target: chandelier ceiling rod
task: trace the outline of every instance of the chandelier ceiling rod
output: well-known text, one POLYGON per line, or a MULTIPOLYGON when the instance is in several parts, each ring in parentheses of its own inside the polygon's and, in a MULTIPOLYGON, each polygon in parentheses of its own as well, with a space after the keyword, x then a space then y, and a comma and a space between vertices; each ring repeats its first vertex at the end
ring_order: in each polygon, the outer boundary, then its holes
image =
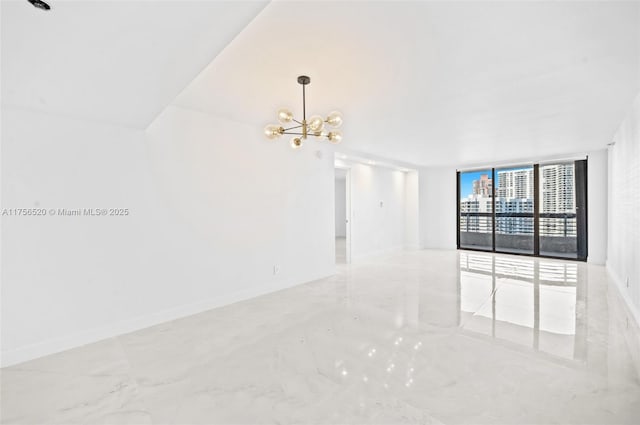
POLYGON ((307 76, 299 76, 298 78, 298 82, 302 85, 303 101, 303 123, 306 119, 306 103, 305 90, 305 86, 310 83, 310 78, 307 76))

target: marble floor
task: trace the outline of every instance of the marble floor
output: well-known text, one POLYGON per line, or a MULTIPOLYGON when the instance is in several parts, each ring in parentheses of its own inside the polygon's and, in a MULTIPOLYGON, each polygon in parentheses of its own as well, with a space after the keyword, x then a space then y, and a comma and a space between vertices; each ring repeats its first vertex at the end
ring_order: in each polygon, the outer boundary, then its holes
POLYGON ((1 423, 44 424, 256 424, 260 423, 493 424, 640 423, 640 334, 602 267, 567 261, 456 251, 411 251, 363 263, 339 266, 335 276, 0 370, 1 423))

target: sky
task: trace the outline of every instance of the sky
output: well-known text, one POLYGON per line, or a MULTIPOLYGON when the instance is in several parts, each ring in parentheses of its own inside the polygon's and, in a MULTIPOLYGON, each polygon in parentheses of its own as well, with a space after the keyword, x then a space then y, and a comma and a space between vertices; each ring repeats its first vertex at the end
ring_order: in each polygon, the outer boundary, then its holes
MULTIPOLYGON (((460 175, 461 195, 461 199, 465 199, 469 195, 473 193, 473 180, 479 180, 481 175, 487 174, 490 179, 492 172, 491 168, 486 170, 477 171, 469 172, 461 172, 460 175)), ((526 166, 522 167, 514 167, 508 168, 496 169, 496 176, 499 171, 506 171, 526 169, 532 168, 532 166, 526 166)))
POLYGON ((460 172, 461 199, 467 198, 471 194, 473 193, 473 180, 479 180, 482 174, 487 174, 491 178, 491 169, 483 171, 465 172, 460 172))

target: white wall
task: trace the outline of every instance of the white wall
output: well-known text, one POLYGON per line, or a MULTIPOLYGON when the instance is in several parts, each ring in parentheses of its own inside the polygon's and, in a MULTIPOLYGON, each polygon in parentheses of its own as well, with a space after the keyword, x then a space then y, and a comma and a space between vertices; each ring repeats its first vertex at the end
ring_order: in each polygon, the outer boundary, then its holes
POLYGON ((261 138, 261 129, 170 106, 147 133, 17 109, 2 109, 2 208, 129 208, 127 217, 2 217, 2 365, 8 365, 224 304, 334 274, 333 209, 333 155, 325 145, 315 144, 293 152, 285 141, 270 143, 261 138), (279 274, 273 275, 273 265, 279 265, 279 274), (321 160, 314 154, 323 148, 321 160))
POLYGON ((617 283, 624 298, 640 325, 640 141, 640 97, 638 95, 630 112, 617 131, 614 137, 615 145, 609 149, 608 180, 609 184, 608 239, 607 267, 617 283))
POLYGON ((346 237, 346 181, 343 177, 342 179, 336 179, 335 182, 335 237, 346 237))
POLYGON ((354 163, 351 167, 351 239, 352 259, 356 261, 366 257, 404 249, 405 245, 405 173, 400 171, 378 166, 358 163, 354 163))
POLYGON ((456 167, 431 167, 420 169, 419 176, 420 210, 420 239, 422 248, 433 249, 456 249, 456 167))

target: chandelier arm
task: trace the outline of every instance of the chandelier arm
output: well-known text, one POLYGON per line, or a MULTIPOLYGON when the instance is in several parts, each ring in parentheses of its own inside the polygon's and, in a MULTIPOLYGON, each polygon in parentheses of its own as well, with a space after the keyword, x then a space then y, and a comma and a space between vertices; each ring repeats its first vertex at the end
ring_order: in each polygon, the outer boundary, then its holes
MULTIPOLYGON (((305 134, 304 133, 292 132, 286 132, 280 134, 287 135, 298 135, 305 136, 305 134)), ((306 136, 313 135, 311 136, 318 137, 323 137, 325 138, 329 136, 326 134, 322 134, 317 136, 311 133, 307 133, 306 136)))
POLYGON ((301 125, 302 127, 302 122, 297 120, 293 118, 292 117, 292 121, 293 121, 301 125))
POLYGON ((302 124, 300 124, 300 125, 292 127, 286 128, 285 127, 284 131, 293 130, 291 129, 301 128, 302 126, 302 124))

